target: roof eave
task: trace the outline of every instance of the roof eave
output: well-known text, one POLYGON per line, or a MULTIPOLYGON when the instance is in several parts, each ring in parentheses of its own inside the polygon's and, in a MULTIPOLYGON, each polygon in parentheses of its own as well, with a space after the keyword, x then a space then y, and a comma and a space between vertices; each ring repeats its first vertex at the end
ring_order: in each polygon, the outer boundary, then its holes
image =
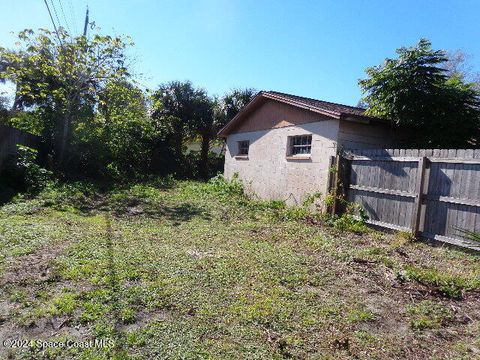
POLYGON ((257 103, 261 100, 262 95, 263 91, 260 91, 244 108, 240 110, 238 114, 231 119, 222 129, 221 128, 217 134, 217 135, 224 138, 228 136, 229 134, 229 129, 233 128, 242 117, 255 107, 257 103))
POLYGON ((240 112, 217 133, 218 136, 224 138, 229 135, 229 130, 233 128, 239 122, 241 118, 256 106, 261 100, 263 98, 269 99, 277 101, 310 111, 330 117, 336 119, 340 119, 342 115, 341 113, 327 110, 320 108, 303 104, 299 102, 266 92, 260 91, 240 112))
POLYGON ((365 115, 359 115, 344 113, 342 113, 341 118, 341 120, 357 122, 365 123, 368 124, 372 122, 390 124, 391 122, 389 119, 381 118, 365 115))
POLYGON ((306 105, 294 100, 284 98, 284 97, 277 95, 276 95, 269 93, 264 93, 263 96, 280 102, 292 105, 296 107, 300 108, 314 112, 331 117, 336 119, 340 119, 342 114, 339 112, 332 111, 313 106, 306 105))

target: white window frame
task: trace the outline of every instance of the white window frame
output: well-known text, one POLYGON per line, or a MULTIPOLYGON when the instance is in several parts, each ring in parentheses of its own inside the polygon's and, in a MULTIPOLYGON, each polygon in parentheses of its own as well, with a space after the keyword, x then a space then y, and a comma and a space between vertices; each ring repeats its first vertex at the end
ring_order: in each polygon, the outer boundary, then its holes
POLYGON ((312 134, 302 134, 300 135, 294 135, 288 137, 288 142, 287 157, 310 157, 312 148, 312 134), (295 152, 299 149, 308 149, 307 152, 295 152), (300 144, 295 144, 295 139, 300 139, 300 144))

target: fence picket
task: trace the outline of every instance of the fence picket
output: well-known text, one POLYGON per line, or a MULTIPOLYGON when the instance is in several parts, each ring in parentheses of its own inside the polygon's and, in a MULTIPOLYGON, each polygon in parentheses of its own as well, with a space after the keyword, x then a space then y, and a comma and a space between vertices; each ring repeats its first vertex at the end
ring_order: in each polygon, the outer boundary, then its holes
POLYGON ((480 150, 466 149, 382 149, 370 150, 349 151, 352 174, 352 187, 347 188, 347 198, 363 205, 373 222, 396 229, 410 229, 415 234, 451 243, 480 249, 480 245, 466 241, 455 228, 459 227, 471 231, 480 231, 480 160, 480 150), (412 166, 416 161, 418 166, 412 166), (416 198, 411 197, 413 192, 416 198))

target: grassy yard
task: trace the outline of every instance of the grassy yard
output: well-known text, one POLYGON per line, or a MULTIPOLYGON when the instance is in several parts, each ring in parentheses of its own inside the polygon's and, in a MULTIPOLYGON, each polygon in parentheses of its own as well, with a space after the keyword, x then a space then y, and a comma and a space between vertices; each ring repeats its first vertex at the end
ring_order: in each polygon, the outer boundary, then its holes
POLYGON ((405 235, 371 231, 361 234, 343 231, 302 219, 302 210, 283 208, 281 203, 250 201, 239 195, 234 187, 192 182, 157 182, 101 191, 94 187, 83 185, 49 188, 34 199, 18 199, 0 207, 0 339, 67 340, 112 339, 103 347, 72 347, 61 349, 32 347, 11 349, 0 345, 0 359, 78 359, 198 359, 280 359, 284 358, 349 359, 480 359, 480 258, 459 251, 413 242, 405 235))

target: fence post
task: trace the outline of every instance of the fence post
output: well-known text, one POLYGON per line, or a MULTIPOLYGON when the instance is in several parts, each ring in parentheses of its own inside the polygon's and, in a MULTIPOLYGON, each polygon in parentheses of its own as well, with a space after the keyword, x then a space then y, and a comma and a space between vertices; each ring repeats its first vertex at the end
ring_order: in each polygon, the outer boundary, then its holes
POLYGON ((329 157, 328 172, 328 187, 327 192, 330 193, 333 189, 333 173, 330 171, 335 161, 335 156, 331 156, 329 157))
MULTIPOLYGON (((333 193, 334 189, 335 175, 331 170, 334 165, 335 161, 335 156, 330 156, 329 158, 328 171, 328 183, 327 194, 325 195, 329 195, 333 193)), ((325 209, 327 213, 330 213, 332 209, 332 206, 327 206, 327 208, 325 209)))
MULTIPOLYGON (((337 203, 339 175, 341 156, 342 155, 337 154, 334 158, 334 163, 333 184, 333 189, 332 187, 333 202, 331 212, 332 215, 335 215, 337 212, 337 203)), ((333 169, 329 169, 330 172, 333 169)))
POLYGON ((425 173, 427 161, 427 158, 424 156, 419 159, 417 170, 416 185, 415 191, 416 195, 414 203, 412 218, 412 223, 411 228, 413 237, 417 237, 419 235, 419 231, 421 219, 421 210, 423 198, 423 190, 425 179, 425 173))

